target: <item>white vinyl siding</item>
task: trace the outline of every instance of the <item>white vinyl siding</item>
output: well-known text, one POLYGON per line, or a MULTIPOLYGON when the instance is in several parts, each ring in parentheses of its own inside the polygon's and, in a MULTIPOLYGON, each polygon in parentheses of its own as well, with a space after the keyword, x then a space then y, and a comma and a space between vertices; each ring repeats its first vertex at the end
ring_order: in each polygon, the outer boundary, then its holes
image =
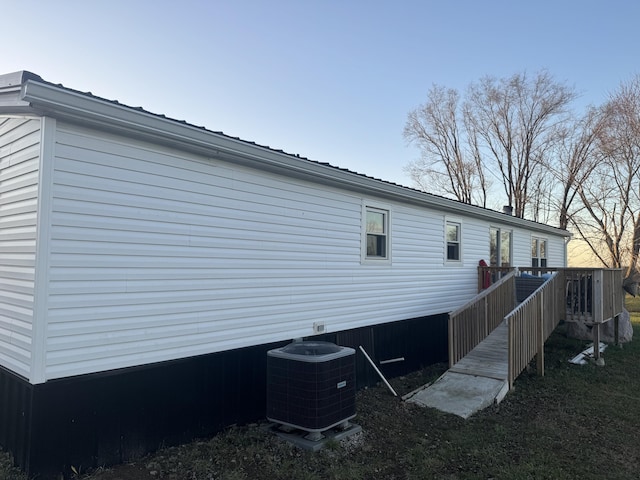
MULTIPOLYGON (((523 267, 527 267, 531 266, 531 241, 532 235, 531 231, 520 229, 514 229, 513 242, 513 246, 514 266, 523 267)), ((565 250, 565 238, 550 236, 538 237, 546 240, 547 267, 566 267, 565 250)))
MULTIPOLYGON (((314 322, 322 321, 329 332, 449 311, 475 295, 477 257, 467 268, 445 276, 442 271, 444 215, 401 204, 392 204, 393 265, 361 265, 362 196, 153 146, 59 124, 56 146, 50 245, 46 377, 50 379, 171 359, 312 335, 314 322)), ((481 229, 465 222, 465 245, 488 251, 488 246, 470 237, 481 229)))
MULTIPOLYGON (((471 270, 477 276, 477 270, 480 260, 484 260, 488 262, 490 251, 489 238, 487 224, 474 218, 469 218, 464 220, 464 225, 462 229, 462 235, 461 240, 464 247, 462 250, 462 263, 465 267, 464 271, 471 270)), ((451 275, 456 275, 460 273, 460 270, 454 270, 451 275)), ((474 287, 477 288, 477 277, 474 287)))
MULTIPOLYGON (((290 178, 218 160, 55 121, 11 118, 0 122, 0 364, 36 383, 58 378, 180 358, 311 335, 314 322, 322 322, 329 332, 449 312, 476 295, 478 261, 489 258, 489 222, 460 214, 453 219, 461 224, 461 267, 444 270, 446 214, 436 210, 290 178), (388 262, 362 264, 363 204, 389 211, 388 262)), ((513 227, 513 265, 529 265, 531 231, 513 227)), ((548 265, 564 266, 564 240, 548 235, 548 265)))
POLYGON ((34 291, 36 244, 36 225, 37 221, 40 142, 40 119, 9 117, 0 119, 0 364, 26 378, 30 376, 32 340, 32 330, 34 311, 34 291))
POLYGON ((360 198, 206 159, 114 139, 102 140, 69 129, 58 133, 53 193, 47 354, 48 378, 177 358, 311 334, 313 321, 348 323, 357 317, 373 323, 365 300, 351 301, 362 293, 352 274, 360 267, 360 198))
POLYGON ((513 232, 512 239, 512 244, 513 266, 520 267, 530 267, 531 263, 531 232, 516 228, 511 231, 513 232))
POLYGON ((564 238, 553 237, 549 236, 550 237, 546 237, 547 243, 547 266, 552 267, 567 267, 566 250, 566 243, 564 238))
MULTIPOLYGON (((460 214, 461 268, 444 270, 446 214, 438 211, 289 178, 69 124, 12 118, 0 122, 0 260, 0 364, 35 382, 186 357, 311 335, 316 321, 331 332, 452 311, 476 295, 477 263, 489 257, 488 222, 460 214), (394 262, 362 264, 362 206, 370 204, 389 211, 388 255, 394 262)), ((513 232, 514 265, 529 265, 531 231, 515 228, 513 232)), ((549 265, 564 265, 564 240, 549 236, 549 265)))

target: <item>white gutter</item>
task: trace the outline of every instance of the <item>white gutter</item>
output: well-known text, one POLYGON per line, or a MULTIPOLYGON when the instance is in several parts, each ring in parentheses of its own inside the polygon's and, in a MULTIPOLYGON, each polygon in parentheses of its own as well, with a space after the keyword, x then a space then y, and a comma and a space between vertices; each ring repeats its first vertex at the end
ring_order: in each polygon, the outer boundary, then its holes
POLYGON ((23 84, 20 99, 30 104, 32 109, 43 115, 100 127, 208 156, 247 166, 309 181, 416 205, 435 209, 451 214, 469 215, 495 223, 520 227, 535 231, 566 237, 570 236, 569 232, 557 228, 511 216, 502 213, 463 203, 369 177, 325 164, 318 163, 227 136, 175 120, 75 91, 58 86, 29 79, 23 84))

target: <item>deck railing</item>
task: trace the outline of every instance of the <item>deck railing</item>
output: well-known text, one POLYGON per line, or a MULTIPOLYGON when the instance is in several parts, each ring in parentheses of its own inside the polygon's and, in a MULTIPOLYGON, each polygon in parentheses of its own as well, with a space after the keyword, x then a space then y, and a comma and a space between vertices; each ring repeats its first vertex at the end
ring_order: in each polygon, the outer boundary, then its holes
POLYGON ((624 273, 622 269, 602 270, 603 278, 602 289, 603 295, 602 300, 603 310, 602 315, 603 323, 617 316, 623 311, 625 304, 625 295, 623 287, 624 273))
POLYGON ((449 367, 453 366, 491 333, 502 321, 505 315, 509 313, 515 306, 515 270, 503 275, 498 281, 482 292, 471 301, 449 314, 449 367))
MULTIPOLYGON (((565 301, 558 304, 558 315, 566 321, 581 322, 593 324, 603 323, 617 316, 622 310, 624 306, 624 293, 622 288, 623 278, 623 269, 564 268, 540 267, 518 267, 518 272, 539 275, 557 272, 561 275, 561 282, 565 291, 565 301)), ((504 267, 478 267, 478 273, 479 285, 491 285, 491 279, 500 277, 504 271, 504 267)))
POLYGON ((536 355, 538 355, 538 372, 544 375, 544 343, 558 324, 560 319, 559 308, 563 303, 564 299, 563 277, 562 272, 555 272, 548 281, 541 286, 529 297, 504 318, 508 326, 508 380, 510 389, 515 379, 536 355))
POLYGON ((497 282, 502 278, 508 274, 515 271, 515 267, 507 267, 485 266, 478 266, 478 293, 488 288, 497 282))
MULTIPOLYGON (((509 333, 508 345, 509 351, 508 381, 511 388, 515 379, 537 354, 538 373, 544 375, 544 343, 558 324, 561 319, 572 322, 585 322, 596 326, 617 317, 623 311, 624 305, 623 277, 621 269, 614 269, 525 267, 518 268, 518 272, 536 275, 551 274, 551 278, 512 311, 506 312, 499 320, 505 319, 508 323, 509 333)), ((473 314, 462 309, 481 308, 471 303, 450 315, 449 331, 450 337, 450 364, 455 363, 476 345, 477 335, 472 335, 473 339, 469 342, 451 337, 454 333, 463 334, 474 329, 465 325, 472 320, 459 321, 460 325, 453 324, 451 317, 457 315, 464 316, 473 314)), ((487 292, 491 293, 495 287, 503 284, 501 279, 496 284, 492 283, 494 279, 505 275, 505 269, 493 267, 478 267, 478 283, 480 288, 490 285, 486 290, 482 290, 475 302, 481 304, 483 293, 487 292)), ((495 325, 497 320, 482 319, 477 322, 495 325)), ((599 337, 599 328, 594 328, 594 339, 599 337)), ((512 278, 510 273, 505 278, 512 278)))
POLYGON ((567 287, 566 320, 571 321, 579 321, 596 324, 600 324, 612 319, 621 312, 624 306, 623 273, 621 269, 601 269, 597 270, 579 269, 565 269, 565 275, 567 287))

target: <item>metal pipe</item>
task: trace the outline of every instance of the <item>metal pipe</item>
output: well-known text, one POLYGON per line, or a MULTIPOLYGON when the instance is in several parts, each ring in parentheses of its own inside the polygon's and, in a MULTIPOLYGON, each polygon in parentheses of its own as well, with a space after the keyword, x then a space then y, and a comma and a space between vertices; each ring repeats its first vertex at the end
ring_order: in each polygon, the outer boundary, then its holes
POLYGON ((388 388, 393 394, 393 395, 397 397, 398 396, 394 389, 393 388, 386 379, 381 372, 377 367, 373 361, 366 352, 362 346, 359 346, 359 348, 369 362, 388 388))
POLYGON ((403 361, 406 359, 403 357, 397 357, 399 358, 395 358, 386 360, 382 360, 379 362, 381 366, 382 365, 399 362, 403 361))

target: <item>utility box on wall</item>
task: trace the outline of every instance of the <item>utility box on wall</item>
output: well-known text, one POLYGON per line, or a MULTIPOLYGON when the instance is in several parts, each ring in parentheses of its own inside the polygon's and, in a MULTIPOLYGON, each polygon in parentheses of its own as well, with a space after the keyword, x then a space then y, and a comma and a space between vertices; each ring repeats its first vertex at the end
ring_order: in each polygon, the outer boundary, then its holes
POLYGON ((292 343, 284 347, 271 350, 267 352, 267 417, 270 421, 316 434, 342 424, 355 417, 355 349, 339 346, 328 342, 304 341, 292 343))

